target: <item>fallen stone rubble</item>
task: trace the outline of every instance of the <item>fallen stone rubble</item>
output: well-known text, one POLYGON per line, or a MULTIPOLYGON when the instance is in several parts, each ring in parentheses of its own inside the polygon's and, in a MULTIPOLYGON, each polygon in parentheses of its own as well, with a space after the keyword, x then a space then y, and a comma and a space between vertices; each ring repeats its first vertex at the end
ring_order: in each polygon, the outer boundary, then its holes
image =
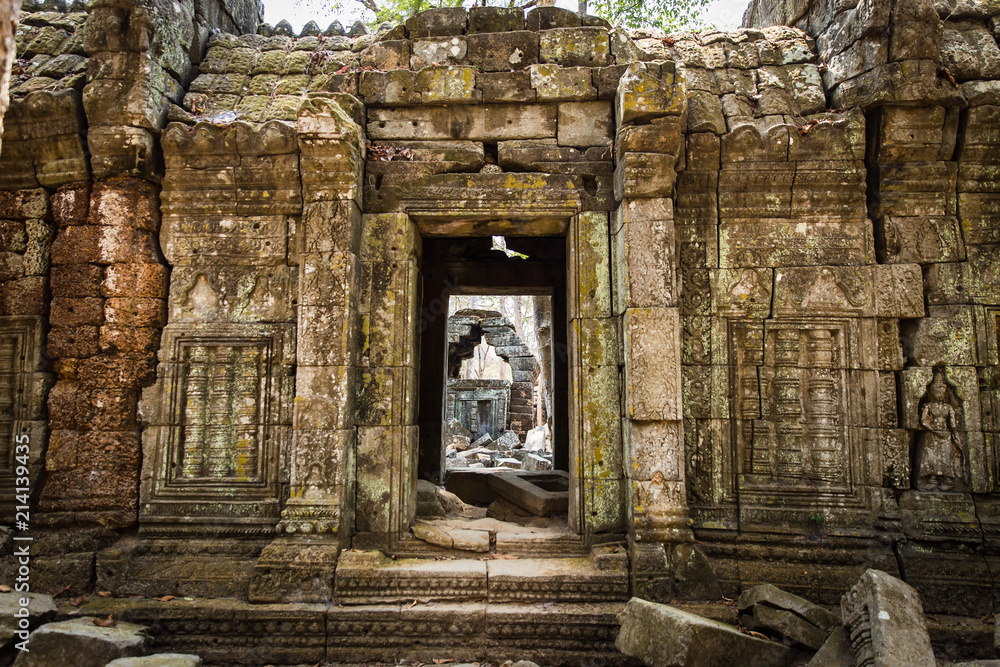
POLYGON ((518 470, 537 471, 553 469, 552 453, 546 448, 545 426, 539 427, 528 432, 523 444, 516 432, 510 430, 504 431, 495 441, 488 433, 472 441, 472 434, 454 419, 445 422, 446 442, 446 466, 448 470, 465 469, 503 468, 518 470))
MULTIPOLYGON (((691 667, 731 664, 766 666, 805 665, 809 667, 882 667, 899 666, 930 667, 937 664, 918 593, 906 583, 884 572, 869 569, 842 598, 839 613, 767 584, 748 588, 736 602, 741 629, 664 604, 633 598, 618 617, 622 626, 615 645, 621 652, 658 667, 691 667)), ((1000 661, 978 660, 959 664, 987 667, 1000 661)))

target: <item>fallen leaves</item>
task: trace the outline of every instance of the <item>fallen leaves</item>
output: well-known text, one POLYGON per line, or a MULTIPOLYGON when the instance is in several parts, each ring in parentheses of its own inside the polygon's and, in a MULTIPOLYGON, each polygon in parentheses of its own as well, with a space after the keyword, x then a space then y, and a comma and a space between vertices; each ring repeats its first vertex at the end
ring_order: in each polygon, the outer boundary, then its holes
POLYGON ((69 601, 69 604, 74 607, 78 607, 84 603, 85 597, 81 595, 69 601))
POLYGON ((93 625, 100 627, 115 627, 118 623, 116 619, 115 620, 111 614, 106 617, 97 617, 93 619, 93 625))
POLYGON ((110 591, 99 591, 98 590, 97 595, 103 598, 108 598, 113 597, 113 593, 110 591))
POLYGON ((166 595, 157 598, 155 599, 161 602, 168 602, 172 600, 177 599, 177 597, 172 595, 166 595))
POLYGON ((0 592, 7 593, 12 591, 13 590, 10 586, 4 585, 0 585, 0 592))

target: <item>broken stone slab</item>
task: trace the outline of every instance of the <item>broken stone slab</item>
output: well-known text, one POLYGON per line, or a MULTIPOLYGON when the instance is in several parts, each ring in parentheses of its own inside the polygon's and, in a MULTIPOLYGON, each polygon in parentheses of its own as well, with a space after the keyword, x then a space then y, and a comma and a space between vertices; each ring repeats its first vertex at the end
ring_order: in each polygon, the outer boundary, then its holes
POLYGON ((815 651, 822 647, 827 638, 827 632, 792 612, 776 608, 764 603, 759 603, 752 606, 751 613, 743 615, 742 620, 745 628, 760 632, 795 647, 815 651))
POLYGON ((501 457, 494 460, 494 467, 501 468, 506 468, 516 470, 520 470, 522 466, 521 461, 515 458, 509 457, 501 457))
POLYGON ((521 442, 516 432, 509 430, 501 434, 501 435, 496 441, 496 443, 499 447, 501 451, 513 450, 521 447, 521 442))
POLYGON ((805 599, 782 590, 770 584, 762 584, 748 589, 742 592, 737 602, 737 608, 742 612, 750 611, 755 605, 763 603, 775 608, 786 610, 794 613, 827 632, 841 623, 840 617, 836 614, 805 599))
POLYGON ((490 536, 488 531, 456 528, 418 521, 414 523, 411 529, 413 533, 417 538, 429 543, 446 548, 451 548, 482 553, 490 550, 490 536))
POLYGON ((618 650, 627 655, 641 659, 645 664, 660 667, 689 667, 732 664, 735 657, 739 655, 739 664, 745 667, 767 667, 787 664, 791 650, 784 645, 743 634, 733 627, 665 605, 632 598, 618 617, 621 626, 615 645, 618 650))
POLYGON ((44 625, 30 634, 29 641, 30 651, 18 653, 14 667, 51 667, 55 665, 73 665, 77 667, 105 667, 108 662, 124 657, 138 656, 146 652, 147 640, 144 626, 119 621, 114 627, 102 627, 94 624, 95 617, 86 617, 44 625))
POLYGON ((545 427, 543 426, 529 430, 525 439, 524 449, 531 451, 545 450, 546 446, 545 427))
POLYGON ((190 654, 166 653, 163 653, 140 657, 129 657, 116 659, 108 663, 106 667, 201 667, 203 661, 199 656, 190 654))
POLYGON ((917 667, 932 667, 936 664, 928 633, 919 595, 913 587, 882 571, 869 569, 860 578, 853 588, 842 597, 841 604, 844 625, 848 628, 855 665, 871 665, 875 667, 898 665, 917 667))
POLYGON ((527 471, 543 471, 552 469, 552 462, 547 458, 534 454, 529 453, 521 458, 521 469, 527 471))
POLYGON ((27 635, 22 636, 17 634, 19 630, 25 631, 34 629, 40 625, 53 619, 57 612, 57 608, 51 596, 33 593, 26 594, 22 593, 12 592, 8 593, 0 593, 0 647, 4 647, 16 640, 25 639, 27 635), (28 604, 22 607, 21 603, 22 599, 27 599, 28 604), (27 616, 25 620, 22 609, 26 609, 27 616), (25 621, 25 628, 21 627, 21 621, 25 621))
POLYGON ((850 642, 847 632, 843 627, 837 627, 828 637, 823 645, 808 663, 806 667, 852 667, 853 663, 850 642))
POLYGON ((471 449, 482 448, 488 448, 491 443, 493 442, 493 438, 487 433, 475 440, 471 444, 471 449))

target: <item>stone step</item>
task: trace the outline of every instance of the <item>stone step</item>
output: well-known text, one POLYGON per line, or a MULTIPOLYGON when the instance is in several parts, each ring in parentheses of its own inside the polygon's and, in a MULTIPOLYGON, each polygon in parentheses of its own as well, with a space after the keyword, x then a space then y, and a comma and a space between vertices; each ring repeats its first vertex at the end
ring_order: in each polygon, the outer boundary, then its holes
POLYGON ((616 615, 624 603, 509 604, 483 601, 460 603, 415 603, 341 606, 335 604, 254 604, 232 599, 181 598, 166 602, 145 598, 99 598, 71 611, 86 616, 107 616, 149 627, 151 652, 199 654, 206 666, 243 664, 314 665, 325 661, 336 664, 424 662, 445 658, 454 662, 489 662, 496 665, 508 660, 531 660, 541 665, 639 665, 616 651, 613 644, 618 631, 616 615))
POLYGON ((341 554, 336 573, 336 598, 341 605, 399 604, 415 601, 468 602, 622 602, 628 599, 627 554, 619 547, 594 547, 589 557, 561 558, 503 558, 438 560, 429 558, 390 558, 377 551, 346 551, 341 554))

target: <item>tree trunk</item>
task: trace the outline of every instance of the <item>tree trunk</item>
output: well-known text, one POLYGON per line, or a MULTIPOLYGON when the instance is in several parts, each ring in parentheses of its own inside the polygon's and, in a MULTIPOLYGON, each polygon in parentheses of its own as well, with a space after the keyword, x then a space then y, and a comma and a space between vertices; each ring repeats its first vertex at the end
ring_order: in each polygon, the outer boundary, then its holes
POLYGON ((0 150, 2 150, 3 118, 9 104, 9 90, 11 70, 15 57, 16 44, 15 40, 17 21, 21 5, 21 0, 0 0, 0 150))
POLYGON ((581 16, 587 15, 588 11, 588 0, 578 0, 578 11, 581 16))

